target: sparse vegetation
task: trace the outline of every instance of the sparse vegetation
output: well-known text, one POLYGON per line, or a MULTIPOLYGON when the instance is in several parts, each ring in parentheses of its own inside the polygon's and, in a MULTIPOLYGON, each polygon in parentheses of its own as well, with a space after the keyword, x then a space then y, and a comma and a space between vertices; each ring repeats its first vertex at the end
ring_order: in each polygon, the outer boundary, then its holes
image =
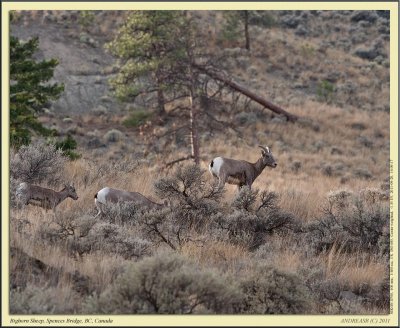
MULTIPOLYGON (((225 49, 219 40, 224 22, 221 12, 187 11, 187 17, 199 27, 196 44, 205 54, 213 53, 223 59, 217 62, 228 73, 240 77, 240 82, 271 100, 300 118, 294 124, 265 111, 198 72, 202 83, 196 84, 195 104, 198 108, 202 149, 197 166, 180 160, 186 156, 190 131, 187 98, 173 88, 167 88, 169 74, 157 85, 151 65, 170 69, 179 66, 172 56, 162 56, 163 66, 151 61, 142 66, 139 56, 135 64, 139 72, 135 87, 159 86, 170 101, 163 102, 165 113, 157 116, 153 109, 158 105, 156 90, 150 89, 140 95, 121 81, 121 89, 128 88, 128 106, 109 97, 113 90, 106 81, 109 76, 117 77, 123 69, 103 50, 103 45, 112 41, 129 13, 122 11, 60 12, 22 11, 11 25, 11 33, 27 35, 27 28, 39 33, 44 58, 53 58, 48 53, 60 54, 60 67, 72 81, 58 103, 46 103, 37 118, 45 128, 57 130, 64 141, 55 145, 35 135, 31 144, 10 149, 10 310, 12 314, 323 314, 388 314, 390 310, 390 228, 389 129, 389 69, 382 63, 388 60, 388 13, 371 11, 280 11, 258 12, 250 20, 251 49, 225 49), (255 181, 251 190, 228 185, 218 192, 213 178, 207 170, 210 160, 216 156, 257 161, 254 148, 260 144, 272 147, 277 169, 263 172, 255 181), (65 199, 53 214, 30 205, 17 209, 14 200, 16 187, 23 181, 57 189, 64 182, 74 183, 79 200, 65 199), (107 204, 104 216, 95 217, 94 194, 105 186, 140 193, 164 206, 160 209, 148 210, 134 203, 107 204), (363 44, 371 44, 371 51, 380 50, 375 59, 361 58, 353 53, 363 44), (95 49, 77 40, 83 28, 101 45, 95 49), (71 26, 70 21, 88 20, 88 25, 71 26), (81 154, 71 162, 69 150, 81 154), (46 38, 47 33, 59 41, 46 38)), ((206 55, 196 58, 206 65, 217 65, 206 55)), ((157 38, 174 31, 179 24, 169 31, 158 30, 157 38)), ((130 38, 126 45, 139 39, 131 30, 130 38)), ((180 66, 178 71, 170 70, 171 74, 188 72, 180 66)), ((170 11, 157 18, 169 20, 170 11)), ((167 49, 172 44, 152 42, 167 49)))
POLYGON ((152 115, 148 112, 143 110, 137 110, 139 111, 135 111, 130 114, 129 117, 124 120, 123 123, 126 127, 137 127, 144 124, 148 118, 149 119, 151 116, 152 115))
POLYGON ((331 82, 324 80, 320 82, 317 87, 317 95, 319 100, 325 102, 329 103, 333 101, 334 93, 335 89, 333 84, 331 82))

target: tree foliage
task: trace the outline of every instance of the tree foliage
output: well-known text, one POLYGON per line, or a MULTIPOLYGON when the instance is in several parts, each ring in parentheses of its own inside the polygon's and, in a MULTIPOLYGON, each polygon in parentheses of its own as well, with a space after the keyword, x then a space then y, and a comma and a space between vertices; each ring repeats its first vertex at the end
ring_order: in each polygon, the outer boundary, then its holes
POLYGON ((124 99, 133 99, 139 94, 156 91, 158 92, 158 104, 160 112, 164 112, 164 92, 179 87, 183 81, 182 76, 185 72, 187 57, 186 44, 188 28, 188 22, 182 11, 133 11, 127 18, 114 40, 107 45, 108 49, 115 55, 120 58, 119 65, 119 74, 110 82, 114 86, 117 97, 124 99))
POLYGON ((58 63, 56 59, 38 61, 33 57, 38 48, 39 38, 35 37, 25 42, 20 41, 17 37, 11 36, 10 39, 10 142, 12 146, 19 147, 22 145, 30 143, 32 133, 36 132, 41 135, 50 135, 54 132, 46 128, 38 121, 37 115, 50 100, 57 99, 64 89, 63 84, 53 83, 48 83, 53 76, 54 70, 58 63))

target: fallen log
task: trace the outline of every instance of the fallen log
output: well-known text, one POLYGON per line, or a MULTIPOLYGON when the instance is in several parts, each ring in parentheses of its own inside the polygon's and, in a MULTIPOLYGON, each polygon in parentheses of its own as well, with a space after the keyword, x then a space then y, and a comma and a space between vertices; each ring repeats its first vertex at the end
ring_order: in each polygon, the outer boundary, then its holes
POLYGON ((194 64, 193 67, 206 74, 212 78, 216 80, 220 81, 226 84, 226 85, 239 92, 272 111, 278 114, 283 115, 288 119, 286 120, 293 122, 299 118, 297 116, 286 111, 280 107, 268 101, 264 98, 256 94, 245 87, 234 81, 224 76, 217 72, 198 64, 194 64))

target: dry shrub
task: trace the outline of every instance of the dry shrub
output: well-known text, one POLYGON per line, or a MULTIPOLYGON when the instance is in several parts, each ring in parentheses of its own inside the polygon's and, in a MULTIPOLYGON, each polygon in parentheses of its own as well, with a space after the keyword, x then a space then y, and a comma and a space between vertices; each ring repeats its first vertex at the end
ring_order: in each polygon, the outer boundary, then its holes
POLYGON ((64 168, 67 158, 63 154, 62 150, 58 149, 57 150, 53 144, 46 144, 43 142, 39 142, 39 143, 21 146, 18 150, 11 149, 10 156, 10 203, 11 207, 16 207, 17 202, 15 193, 20 182, 26 182, 36 184, 40 184, 44 183, 51 186, 55 186, 63 181, 64 173, 64 168))
POLYGON ((122 225, 126 224, 131 225, 136 225, 138 216, 141 212, 140 204, 132 202, 118 202, 120 203, 102 205, 102 208, 104 215, 110 222, 122 225))
POLYGON ((205 176, 205 170, 203 170, 197 165, 189 165, 182 167, 179 166, 172 177, 162 178, 155 182, 155 193, 162 199, 167 198, 174 209, 183 209, 182 213, 191 221, 196 221, 196 216, 200 217, 212 215, 218 211, 219 207, 219 201, 222 196, 222 191, 216 190, 207 180, 205 176))
POLYGON ((247 188, 242 188, 239 193, 233 201, 230 212, 227 214, 220 212, 214 218, 218 230, 226 232, 230 242, 245 246, 250 250, 256 249, 263 244, 265 238, 268 234, 277 233, 284 235, 296 227, 298 223, 295 217, 290 213, 283 211, 277 206, 278 197, 277 193, 265 191, 258 195, 258 191, 247 188), (261 200, 257 203, 258 198, 261 200))
POLYGON ((240 303, 241 295, 234 283, 227 283, 225 278, 216 272, 205 270, 201 270, 192 263, 175 254, 161 254, 127 266, 124 273, 119 276, 111 286, 98 296, 89 297, 84 306, 84 313, 129 314, 139 313, 178 314, 211 313, 233 313, 240 303))
POLYGON ((11 290, 10 295, 10 313, 15 314, 67 314, 79 312, 81 300, 78 294, 77 294, 68 288, 44 287, 39 287, 31 285, 28 285, 24 290, 11 290))
POLYGON ((383 248, 381 252, 387 252, 387 244, 383 238, 388 237, 387 228, 389 225, 389 205, 387 202, 375 201, 371 201, 370 196, 365 197, 365 193, 352 193, 345 190, 341 190, 329 193, 323 211, 324 215, 320 218, 308 225, 308 240, 318 252, 330 249, 336 243, 341 244, 344 249, 348 251, 363 250, 368 251, 373 253, 379 250, 379 245, 383 248))
POLYGON ((85 254, 89 254, 93 252, 100 251, 110 254, 117 254, 126 259, 139 258, 151 254, 151 244, 150 242, 135 235, 132 232, 117 225, 108 223, 98 223, 90 230, 86 236, 81 237, 75 236, 68 241, 68 250, 71 255, 78 254, 81 256, 85 254))
POLYGON ((84 163, 86 167, 84 172, 80 172, 80 178, 83 183, 85 187, 87 187, 99 182, 106 177, 109 179, 120 176, 121 174, 134 173, 138 169, 139 165, 139 161, 135 160, 129 157, 125 157, 117 161, 107 161, 100 163, 96 163, 92 161, 88 161, 84 163))
POLYGON ((151 243, 148 241, 138 236, 132 231, 118 225, 110 223, 99 222, 91 216, 83 214, 65 212, 67 213, 60 213, 47 223, 40 226, 36 233, 36 240, 38 244, 42 244, 46 246, 60 246, 65 249, 70 256, 83 256, 98 251, 110 254, 117 254, 126 259, 138 258, 151 253, 151 243))
POLYGON ((258 265, 250 272, 248 276, 241 281, 241 287, 245 295, 244 308, 244 313, 259 314, 287 314, 310 313, 312 306, 312 301, 310 293, 307 288, 296 275, 282 272, 266 265, 258 265))
POLYGON ((190 165, 183 167, 178 167, 173 176, 159 179, 154 185, 156 194, 162 199, 168 199, 170 205, 160 210, 155 210, 141 213, 136 216, 135 221, 138 227, 144 236, 156 244, 164 243, 174 250, 182 247, 185 243, 194 239, 194 235, 207 231, 210 221, 210 217, 221 210, 219 203, 222 193, 216 190, 209 184, 208 184, 204 175, 205 171, 200 169, 197 165, 190 165))
POLYGON ((53 145, 40 142, 39 143, 23 146, 17 151, 12 150, 10 157, 10 177, 16 180, 35 184, 39 184, 44 182, 50 185, 58 185, 63 179, 64 168, 67 158, 63 154, 62 150, 58 149, 53 145))

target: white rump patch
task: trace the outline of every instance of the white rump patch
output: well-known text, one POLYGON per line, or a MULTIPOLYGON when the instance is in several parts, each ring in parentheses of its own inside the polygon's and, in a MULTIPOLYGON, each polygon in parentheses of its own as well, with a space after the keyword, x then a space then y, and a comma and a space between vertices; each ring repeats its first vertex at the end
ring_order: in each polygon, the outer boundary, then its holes
POLYGON ((224 162, 223 158, 221 157, 215 157, 213 161, 213 166, 210 170, 212 174, 219 177, 219 173, 222 165, 224 162))
POLYGON ((108 187, 106 187, 102 189, 97 193, 97 199, 95 200, 95 204, 97 200, 99 203, 106 204, 106 198, 110 191, 110 188, 108 187))

